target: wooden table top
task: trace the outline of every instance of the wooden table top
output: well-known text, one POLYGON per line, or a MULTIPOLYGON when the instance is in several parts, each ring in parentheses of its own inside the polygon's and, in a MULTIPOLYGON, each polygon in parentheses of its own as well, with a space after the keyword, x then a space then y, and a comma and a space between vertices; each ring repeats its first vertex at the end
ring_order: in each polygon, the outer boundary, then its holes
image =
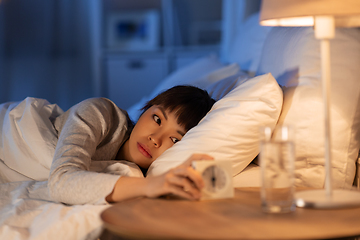
POLYGON ((200 201, 190 201, 178 199, 167 199, 163 198, 157 199, 140 198, 117 203, 105 210, 101 215, 105 227, 112 232, 123 237, 143 239, 322 239, 355 236, 360 235, 360 208, 356 208, 324 210, 297 208, 295 212, 282 214, 272 214, 262 213, 259 188, 237 188, 233 199, 210 200, 200 201))

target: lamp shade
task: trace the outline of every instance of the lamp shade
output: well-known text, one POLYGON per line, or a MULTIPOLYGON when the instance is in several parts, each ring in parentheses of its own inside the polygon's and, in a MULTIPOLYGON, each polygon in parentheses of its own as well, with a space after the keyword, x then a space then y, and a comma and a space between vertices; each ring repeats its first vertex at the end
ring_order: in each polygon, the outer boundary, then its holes
POLYGON ((355 27, 360 26, 360 0, 262 0, 260 19, 260 24, 266 26, 314 26, 314 16, 331 16, 334 18, 336 27, 355 27))

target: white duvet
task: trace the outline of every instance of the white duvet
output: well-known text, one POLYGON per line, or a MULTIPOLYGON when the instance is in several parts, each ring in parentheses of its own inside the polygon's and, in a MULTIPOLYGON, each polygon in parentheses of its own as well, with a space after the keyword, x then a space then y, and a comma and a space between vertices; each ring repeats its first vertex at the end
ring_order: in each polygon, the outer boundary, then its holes
MULTIPOLYGON (((21 240, 25 239, 38 240, 98 239, 102 231, 102 224, 99 213, 111 205, 77 205, 71 206, 50 201, 47 186, 47 179, 57 140, 55 131, 49 119, 63 112, 58 106, 53 105, 42 99, 27 98, 22 102, 0 104, 0 207, 0 240, 21 240)), ((125 163, 110 161, 94 162, 90 168, 94 171, 104 168, 105 163, 109 172, 115 172, 130 176, 137 176, 142 175, 141 171, 129 163, 125 163)))
POLYGON ((63 204, 51 202, 47 197, 47 181, 24 181, 18 182, 0 184, 0 190, 1 194, 0 201, 0 239, 15 240, 31 239, 35 240, 77 239, 97 239, 100 235, 102 231, 102 223, 100 217, 100 213, 109 205, 85 205, 67 206, 63 204))

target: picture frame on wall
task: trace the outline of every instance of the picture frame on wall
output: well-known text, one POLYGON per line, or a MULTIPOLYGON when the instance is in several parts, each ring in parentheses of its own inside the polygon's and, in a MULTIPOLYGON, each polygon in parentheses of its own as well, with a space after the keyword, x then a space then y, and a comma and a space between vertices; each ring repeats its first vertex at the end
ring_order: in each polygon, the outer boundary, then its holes
POLYGON ((107 25, 107 47, 113 49, 128 51, 145 51, 156 50, 159 46, 160 42, 159 23, 159 11, 150 9, 152 10, 137 11, 131 12, 118 12, 110 14, 107 25))

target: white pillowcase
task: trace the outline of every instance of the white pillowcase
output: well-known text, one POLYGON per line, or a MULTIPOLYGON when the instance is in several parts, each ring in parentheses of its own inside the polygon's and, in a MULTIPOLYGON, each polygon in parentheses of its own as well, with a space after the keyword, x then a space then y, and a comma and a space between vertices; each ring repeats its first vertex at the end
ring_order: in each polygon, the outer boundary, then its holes
MULTIPOLYGON (((324 135, 323 102, 321 80, 320 41, 315 39, 313 28, 285 28, 281 27, 271 29, 266 40, 259 68, 259 74, 271 72, 278 81, 280 85, 284 86, 284 104, 279 123, 294 126, 296 135, 296 186, 323 187, 325 178, 324 159, 324 135)), ((330 41, 331 51, 331 75, 332 79, 331 100, 331 114, 333 182, 334 187, 352 187, 355 171, 355 162, 358 155, 360 143, 360 113, 359 109, 360 85, 359 77, 360 73, 360 29, 336 29, 335 39, 330 41)))
MULTIPOLYGON (((198 125, 187 132, 181 141, 174 146, 163 153, 158 159, 153 162, 148 171, 148 176, 153 176, 161 174, 185 161, 194 153, 205 153, 211 155, 217 160, 229 160, 233 161, 233 174, 235 175, 243 170, 254 158, 259 152, 258 133, 259 127, 264 125, 272 127, 276 125, 281 110, 283 98, 281 89, 271 74, 267 74, 254 78, 250 78, 245 75, 230 77, 221 81, 229 85, 232 81, 236 82, 234 89, 214 104, 211 110, 198 125)), ((211 92, 217 92, 214 86, 210 86, 211 92)), ((224 86, 220 83, 215 83, 220 89, 224 86)))
POLYGON ((246 79, 250 78, 248 74, 244 72, 240 71, 240 72, 229 77, 225 78, 222 80, 214 83, 207 87, 206 90, 212 98, 216 100, 217 101, 224 97, 227 94, 237 86, 242 79, 246 79))
POLYGON ((194 63, 180 69, 176 71, 169 76, 160 83, 152 92, 149 96, 142 98, 139 102, 127 109, 128 114, 132 120, 137 121, 137 120, 141 113, 141 108, 150 100, 156 96, 163 91, 177 85, 191 85, 196 86, 201 88, 205 88, 211 84, 215 82, 235 74, 240 71, 239 65, 235 63, 227 66, 224 66, 214 54, 209 56, 205 57, 198 60, 194 63))

